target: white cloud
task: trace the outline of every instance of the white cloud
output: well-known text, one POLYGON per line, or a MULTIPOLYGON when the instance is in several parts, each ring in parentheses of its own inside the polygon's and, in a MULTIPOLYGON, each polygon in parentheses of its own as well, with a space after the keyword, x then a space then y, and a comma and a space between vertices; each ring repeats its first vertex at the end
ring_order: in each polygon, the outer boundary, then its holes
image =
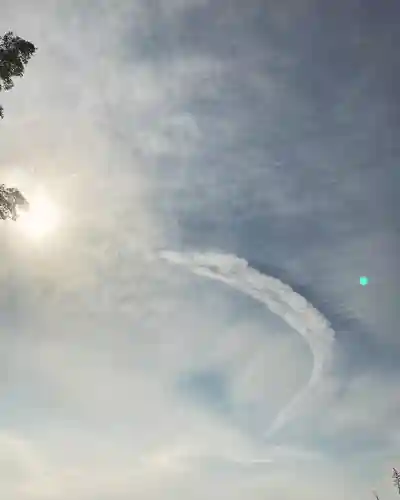
MULTIPOLYGON (((206 145, 210 135, 235 141, 239 130, 233 116, 221 115, 215 129, 208 129, 187 103, 198 97, 218 107, 233 65, 216 54, 189 51, 175 45, 146 58, 137 56, 152 38, 162 20, 169 30, 193 7, 205 7, 206 0, 175 1, 150 9, 148 2, 16 2, 4 1, 0 25, 34 41, 39 50, 12 91, 1 96, 6 115, 0 136, 3 161, 0 174, 8 180, 15 175, 27 193, 38 184, 46 186, 66 213, 65 223, 48 246, 32 248, 8 226, 1 229, 3 319, 1 356, 3 400, 1 445, 2 493, 12 500, 63 499, 94 500, 140 498, 149 499, 225 497, 239 500, 272 496, 277 499, 363 497, 367 494, 359 477, 330 462, 309 443, 280 442, 269 446, 259 436, 259 421, 267 426, 279 414, 275 428, 294 423, 302 406, 285 406, 308 379, 311 359, 293 330, 302 334, 315 355, 312 383, 318 382, 331 353, 333 332, 313 307, 281 282, 241 267, 234 279, 230 273, 237 260, 223 257, 216 267, 238 290, 264 302, 287 322, 286 326, 240 294, 186 275, 158 259, 155 249, 167 246, 180 248, 182 234, 179 220, 165 223, 170 214, 159 210, 159 173, 178 191, 189 180, 210 175, 203 184, 217 198, 227 195, 239 207, 238 185, 248 179, 232 171, 226 185, 221 188, 221 172, 212 168, 194 172, 189 163, 206 145), (223 415, 177 390, 179 379, 189 373, 215 371, 225 379, 229 411, 223 415), (184 165, 169 172, 166 160, 184 165), (287 482, 296 474, 296 488, 287 482)), ((378 432, 398 413, 397 405, 386 401, 395 394, 395 383, 380 393, 384 379, 375 383, 368 378, 354 382, 342 400, 332 400, 324 434, 362 427, 367 432, 378 432)), ((268 197, 278 213, 291 216, 312 211, 312 202, 299 203, 290 195, 293 182, 270 171, 271 190, 254 193, 255 206, 268 197)), ((270 76, 242 75, 253 91, 268 88, 268 102, 273 105, 278 85, 270 76)), ((198 211, 210 201, 196 192, 191 199, 169 201, 198 211)), ((291 23, 285 9, 276 14, 283 26, 291 23)), ((311 397, 305 409, 313 412, 317 405, 311 397)))
POLYGON ((183 265, 196 274, 220 281, 264 303, 273 312, 277 314, 300 334, 301 334, 309 345, 314 357, 314 364, 311 376, 304 392, 300 392, 287 408, 283 410, 268 430, 267 435, 273 434, 291 418, 299 401, 316 385, 331 361, 334 333, 326 319, 302 297, 277 279, 266 276, 249 267, 245 261, 230 255, 208 253, 187 255, 169 251, 161 252, 161 257, 174 264, 183 265))

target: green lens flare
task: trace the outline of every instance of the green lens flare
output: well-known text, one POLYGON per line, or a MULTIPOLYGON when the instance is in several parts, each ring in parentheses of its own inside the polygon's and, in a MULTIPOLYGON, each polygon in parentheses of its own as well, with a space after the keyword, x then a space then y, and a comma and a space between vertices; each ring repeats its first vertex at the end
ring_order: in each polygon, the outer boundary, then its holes
POLYGON ((367 285, 369 281, 368 277, 364 276, 363 276, 361 277, 360 278, 360 283, 362 286, 366 286, 367 285))

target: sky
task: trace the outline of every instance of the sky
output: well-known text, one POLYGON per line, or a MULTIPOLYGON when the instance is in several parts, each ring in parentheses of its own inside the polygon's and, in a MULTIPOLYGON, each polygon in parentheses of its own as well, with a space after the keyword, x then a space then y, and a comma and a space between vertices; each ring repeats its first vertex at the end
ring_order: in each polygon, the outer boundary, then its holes
POLYGON ((11 500, 132 500, 196 500, 222 497, 234 500, 367 499, 375 488, 383 499, 397 497, 391 482, 391 467, 400 467, 400 338, 398 330, 399 270, 400 119, 398 2, 305 0, 164 0, 2 0, 0 34, 10 30, 34 43, 38 50, 11 91, 0 94, 5 116, 0 125, 0 181, 20 188, 32 205, 32 215, 0 224, 0 480, 2 495, 11 500), (368 286, 360 286, 361 275, 369 278, 368 286))

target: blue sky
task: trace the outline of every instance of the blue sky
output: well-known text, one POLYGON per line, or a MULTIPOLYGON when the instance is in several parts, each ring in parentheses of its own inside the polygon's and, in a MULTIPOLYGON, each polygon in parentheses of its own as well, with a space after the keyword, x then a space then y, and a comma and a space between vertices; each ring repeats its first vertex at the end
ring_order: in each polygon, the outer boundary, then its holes
POLYGON ((59 224, 48 237, 33 242, 14 223, 1 226, 0 479, 3 494, 12 500, 53 499, 101 500, 230 498, 234 500, 368 498, 375 487, 384 499, 395 495, 390 476, 391 467, 400 465, 399 416, 400 337, 398 330, 399 179, 398 2, 287 0, 279 2, 255 0, 49 1, 3 1, 0 32, 11 30, 35 43, 39 49, 13 90, 0 96, 5 113, 0 136, 0 173, 4 182, 18 184, 28 197, 38 186, 48 192, 61 214, 59 224), (360 286, 359 277, 369 276, 369 286, 360 286))

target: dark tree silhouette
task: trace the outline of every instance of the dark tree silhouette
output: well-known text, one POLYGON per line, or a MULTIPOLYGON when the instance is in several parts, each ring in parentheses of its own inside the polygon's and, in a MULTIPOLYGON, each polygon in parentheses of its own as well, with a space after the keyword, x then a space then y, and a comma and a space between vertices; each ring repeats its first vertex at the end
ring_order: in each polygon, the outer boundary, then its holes
MULTIPOLYGON (((31 57, 35 53, 36 48, 32 43, 17 36, 11 31, 10 31, 0 38, 0 90, 10 90, 14 85, 12 78, 23 76, 26 65, 31 57)), ((0 118, 3 118, 3 108, 0 104, 0 118)))
MULTIPOLYGON (((400 473, 397 468, 392 468, 393 474, 392 472, 393 483, 399 494, 400 496, 400 473)), ((376 491, 372 491, 373 494, 376 499, 376 500, 380 500, 380 499, 376 491)))
POLYGON ((9 219, 16 220, 18 216, 17 208, 24 210, 29 210, 29 204, 25 198, 19 190, 15 188, 6 188, 4 184, 0 184, 0 218, 4 220, 9 219))
POLYGON ((392 476, 394 485, 395 487, 398 491, 398 492, 400 496, 400 472, 395 468, 393 468, 393 472, 392 476))

